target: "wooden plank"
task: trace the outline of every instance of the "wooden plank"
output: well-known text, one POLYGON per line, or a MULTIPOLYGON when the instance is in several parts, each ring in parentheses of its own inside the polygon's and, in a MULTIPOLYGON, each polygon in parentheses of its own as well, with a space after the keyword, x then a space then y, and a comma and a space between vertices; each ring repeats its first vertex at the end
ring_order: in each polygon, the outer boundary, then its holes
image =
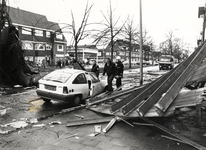
MULTIPOLYGON (((172 102, 179 92, 190 76, 192 71, 196 68, 196 66, 198 65, 194 64, 198 62, 194 61, 196 62, 193 64, 192 65, 193 60, 196 60, 202 57, 202 54, 203 48, 199 49, 201 50, 197 50, 183 63, 178 68, 171 76, 171 77, 164 81, 161 86, 159 86, 153 94, 149 97, 145 103, 138 108, 137 107, 138 114, 139 112, 141 116, 144 116, 150 108, 156 104, 159 100, 161 97, 165 97, 165 94, 170 98, 168 101, 168 102, 172 102), (177 87, 172 89, 174 93, 172 93, 168 96, 168 92, 167 91, 174 85, 177 87), (180 87, 176 86, 179 85, 180 87)), ((156 110, 159 112, 159 109, 156 110)), ((206 46, 205 44, 204 47, 206 46)))
POLYGON ((193 147, 198 149, 199 150, 206 150, 206 147, 203 146, 189 139, 185 138, 186 137, 179 135, 181 134, 175 133, 167 128, 147 118, 143 117, 141 119, 148 123, 156 125, 154 126, 165 132, 173 136, 189 145, 193 147))
POLYGON ((150 83, 138 89, 134 90, 131 94, 132 95, 130 95, 126 98, 125 98, 119 102, 111 106, 110 112, 111 111, 113 113, 115 113, 116 112, 128 103, 133 100, 136 96, 137 95, 139 94, 150 86, 151 84, 150 83))
POLYGON ((95 100, 89 101, 87 102, 87 106, 95 105, 96 104, 107 101, 111 99, 116 98, 122 96, 126 94, 132 94, 130 93, 137 89, 139 88, 132 88, 130 89, 129 89, 118 91, 115 92, 110 95, 105 95, 104 98, 102 98, 95 100))
POLYGON ((178 79, 172 85, 167 92, 159 101, 155 106, 156 107, 163 112, 164 112, 168 109, 169 105, 173 102, 175 98, 178 94, 181 89, 186 83, 188 79, 189 79, 192 74, 200 64, 205 57, 206 55, 206 44, 201 48, 200 52, 197 55, 192 61, 189 65, 184 71, 178 79))
MULTIPOLYGON (((103 105, 98 105, 98 107, 94 107, 90 106, 91 107, 87 108, 93 111, 103 113, 101 114, 113 115, 121 117, 125 117, 125 115, 120 111, 119 111, 115 113, 114 114, 110 112, 110 109, 111 105, 107 103, 103 105)), ((145 116, 148 117, 157 117, 159 116, 155 109, 156 108, 153 108, 149 110, 145 116)), ((135 111, 131 112, 127 117, 132 118, 142 117, 135 111)), ((175 112, 172 110, 171 109, 170 115, 172 114, 175 112), (173 111, 173 113, 171 112, 173 111)))
POLYGON ((86 119, 71 121, 67 121, 67 127, 75 126, 86 125, 92 124, 103 123, 109 122, 115 117, 114 116, 110 117, 98 118, 86 119))
POLYGON ((149 97, 149 95, 153 93, 162 83, 163 82, 169 77, 171 76, 171 74, 175 72, 177 68, 174 69, 170 71, 172 72, 169 72, 161 77, 161 78, 158 79, 150 85, 139 94, 137 94, 132 100, 131 99, 129 103, 124 104, 124 107, 123 105, 122 110, 123 114, 127 115, 133 111, 134 111, 137 106, 144 100, 149 97))

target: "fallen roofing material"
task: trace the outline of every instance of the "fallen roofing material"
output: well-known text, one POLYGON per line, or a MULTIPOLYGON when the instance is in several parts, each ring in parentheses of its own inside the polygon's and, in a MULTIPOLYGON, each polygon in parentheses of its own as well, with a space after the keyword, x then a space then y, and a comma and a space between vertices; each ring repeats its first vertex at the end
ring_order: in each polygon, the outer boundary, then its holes
MULTIPOLYGON (((163 81, 167 79, 170 74, 166 73, 168 74, 166 74, 154 81, 146 85, 145 87, 138 91, 136 90, 128 97, 124 99, 118 103, 112 106, 111 108, 111 112, 115 112, 122 108, 123 108, 123 112, 125 108, 126 106, 127 108, 125 109, 129 109, 129 113, 133 111, 135 109, 134 105, 136 105, 136 106, 142 102, 142 99, 146 99, 148 96, 149 95, 153 93, 162 83, 163 81), (146 94, 143 93, 147 92, 146 93, 146 94), (129 106, 127 105, 130 104, 129 106)), ((176 70, 172 70, 173 73, 176 70)))
MULTIPOLYGON (((168 109, 164 114, 164 117, 166 117, 170 116, 174 114, 176 108, 187 107, 192 106, 196 106, 197 103, 199 99, 206 89, 206 87, 205 87, 203 88, 202 88, 194 90, 185 90, 183 89, 174 100, 173 102, 168 109)), ((111 102, 107 102, 100 105, 98 105, 98 107, 89 106, 88 108, 91 110, 105 114, 119 116, 124 116, 124 115, 121 110, 118 111, 114 113, 111 113, 110 109, 111 107, 111 105, 113 105, 116 103, 115 100, 111 102)), ((145 117, 157 117, 160 115, 157 113, 157 109, 153 106, 145 115, 145 117)), ((138 111, 133 111, 126 117, 142 117, 136 112, 138 111)))
MULTIPOLYGON (((195 51, 190 57, 178 66, 172 70, 173 71, 167 73, 168 75, 166 79, 160 81, 160 86, 159 86, 152 91, 153 92, 148 93, 149 90, 147 90, 145 91, 134 100, 130 103, 128 104, 122 109, 123 113, 123 114, 127 115, 132 111, 130 110, 136 109, 140 116, 144 116, 148 111, 150 109, 154 106, 163 95, 171 86, 181 75, 182 73, 186 68, 190 62, 191 62, 198 52, 199 51, 195 51), (137 105, 136 100, 141 101, 145 100, 142 105, 140 105, 137 109, 137 105)), ((151 89, 153 89, 155 85, 151 86, 148 88, 151 89)))
POLYGON ((99 95, 99 96, 91 98, 92 99, 89 99, 87 104, 88 106, 96 104, 107 101, 108 100, 122 96, 126 94, 128 94, 134 91, 137 91, 142 89, 142 87, 131 87, 133 88, 129 88, 122 91, 116 91, 109 95, 105 93, 99 95))
MULTIPOLYGON (((180 106, 184 107, 185 106, 196 106, 197 98, 193 96, 200 96, 201 93, 194 91, 189 91, 186 93, 179 93, 185 84, 189 84, 194 81, 192 79, 196 78, 203 72, 206 67, 206 61, 203 61, 206 55, 206 44, 195 51, 190 57, 180 64, 175 68, 161 77, 150 83, 142 87, 134 89, 128 90, 123 90, 115 94, 115 92, 110 95, 105 95, 102 97, 95 98, 90 102, 88 102, 90 109, 108 114, 113 114, 117 116, 142 117, 142 116, 149 117, 165 116, 169 116, 169 114, 173 113, 174 109, 180 106), (121 96, 127 94, 127 96, 120 101, 116 102, 115 101, 105 102, 108 100, 114 99, 121 96), (103 102, 107 104, 103 105, 99 105, 97 109, 90 105, 101 103, 103 102), (191 94, 190 100, 185 101, 184 97, 191 94), (174 104, 180 104, 178 106, 174 104), (182 97, 177 95, 182 95, 182 97)), ((204 74, 202 77, 206 78, 204 74)))
POLYGON ((191 76, 195 71, 201 63, 205 57, 206 55, 206 46, 205 44, 195 56, 192 61, 188 64, 185 65, 187 65, 186 68, 173 84, 170 87, 164 96, 165 97, 162 97, 156 105, 155 105, 157 109, 161 111, 161 113, 163 113, 167 110, 170 105, 174 100, 174 99, 178 94, 179 92, 186 83, 191 76))

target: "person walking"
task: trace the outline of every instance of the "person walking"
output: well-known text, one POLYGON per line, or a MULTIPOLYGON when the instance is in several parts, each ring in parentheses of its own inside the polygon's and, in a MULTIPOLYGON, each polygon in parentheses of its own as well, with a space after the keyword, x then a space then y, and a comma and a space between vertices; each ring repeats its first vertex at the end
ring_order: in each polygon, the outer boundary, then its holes
MULTIPOLYGON (((116 71, 114 72, 116 72, 115 76, 116 82, 116 87, 118 88, 122 85, 122 81, 121 80, 123 77, 124 66, 121 61, 121 57, 119 56, 117 56, 116 59, 116 71)), ((119 90, 121 90, 120 88, 119 90)))
POLYGON ((108 91, 111 92, 113 91, 112 84, 112 82, 115 76, 115 64, 109 59, 111 58, 106 58, 106 61, 103 72, 103 77, 105 74, 106 73, 108 77, 107 79, 108 85, 108 91))
POLYGON ((99 67, 96 63, 96 60, 93 60, 93 65, 91 71, 92 72, 94 72, 98 78, 99 76, 99 67))

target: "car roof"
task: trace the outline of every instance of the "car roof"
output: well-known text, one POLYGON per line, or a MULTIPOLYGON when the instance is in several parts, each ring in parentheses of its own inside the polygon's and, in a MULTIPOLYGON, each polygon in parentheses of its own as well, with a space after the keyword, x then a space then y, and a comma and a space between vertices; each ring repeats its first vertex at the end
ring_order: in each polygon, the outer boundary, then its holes
POLYGON ((75 74, 76 73, 83 73, 87 72, 83 70, 73 69, 65 68, 67 69, 63 69, 55 70, 55 72, 63 72, 75 74))

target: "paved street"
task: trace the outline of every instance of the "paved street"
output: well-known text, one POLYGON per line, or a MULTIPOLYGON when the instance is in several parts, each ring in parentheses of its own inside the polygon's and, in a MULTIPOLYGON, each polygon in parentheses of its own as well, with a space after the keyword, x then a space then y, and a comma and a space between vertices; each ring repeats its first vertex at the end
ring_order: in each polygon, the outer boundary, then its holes
MULTIPOLYGON (((53 102, 50 104, 46 104, 41 100, 35 100, 37 96, 34 88, 29 90, 23 90, 19 93, 10 94, 1 96, 0 104, 6 108, 10 108, 5 115, 0 117, 0 121, 2 125, 8 123, 26 119, 38 118, 39 122, 35 124, 46 125, 42 127, 35 127, 31 124, 24 128, 16 130, 10 127, 0 127, 1 130, 12 130, 12 132, 4 135, 0 134, 0 146, 2 150, 12 149, 24 150, 22 149, 34 150, 55 150, 60 149, 77 150, 81 149, 88 150, 109 150, 107 149, 116 150, 166 150, 164 149, 173 150, 189 150, 194 148, 185 144, 162 137, 162 135, 168 135, 154 127, 148 126, 140 126, 136 125, 132 127, 124 122, 120 121, 115 123, 113 127, 105 134, 102 133, 94 137, 90 136, 94 131, 94 126, 97 124, 91 125, 86 125, 75 127, 66 127, 68 121, 81 120, 77 115, 83 116, 86 119, 101 117, 107 117, 105 116, 91 111, 87 109, 82 109, 68 113, 58 114, 57 113, 64 109, 71 107, 69 103, 51 101, 53 102), (54 121, 60 121, 62 124, 49 124, 54 121), (30 100, 34 100, 33 102, 29 103, 30 100)), ((204 141, 206 138, 202 136, 205 132, 205 130, 198 131, 198 134, 192 131, 197 130, 191 123, 191 116, 185 116, 188 125, 193 127, 193 130, 186 130, 181 127, 182 122, 175 120, 175 118, 154 118, 153 120, 158 122, 172 129, 178 130, 185 136, 197 141, 204 145, 204 141)), ((134 69, 125 71, 125 83, 130 81, 126 79, 134 79, 137 75, 138 69, 134 69)), ((141 119, 136 118, 128 119, 129 123, 138 122, 142 123, 141 119)), ((145 73, 148 71, 156 71, 157 66, 144 69, 145 73)), ((101 123, 103 129, 108 123, 101 123)), ((192 109, 190 113, 194 113, 192 109)))

